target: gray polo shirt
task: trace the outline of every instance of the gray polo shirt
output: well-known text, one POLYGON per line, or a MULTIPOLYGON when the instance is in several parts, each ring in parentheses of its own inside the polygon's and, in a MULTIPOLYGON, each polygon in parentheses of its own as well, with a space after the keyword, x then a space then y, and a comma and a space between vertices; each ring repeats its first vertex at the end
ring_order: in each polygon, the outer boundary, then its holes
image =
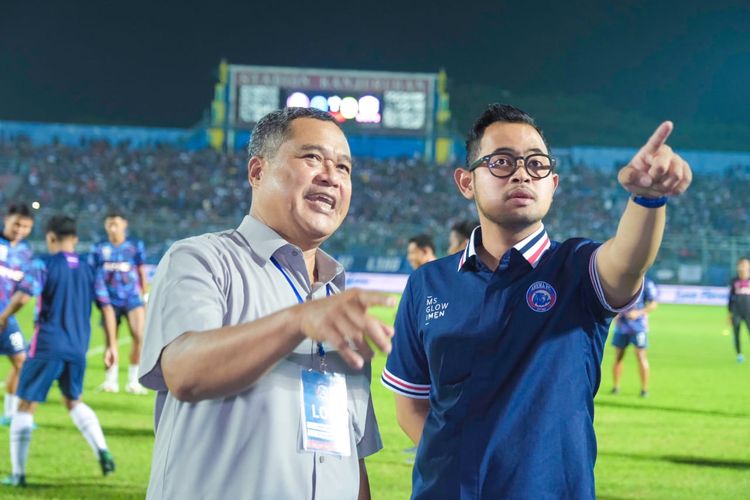
POLYGON ((348 457, 336 457, 301 451, 300 369, 318 365, 312 342, 306 340, 251 387, 234 396, 191 403, 180 402, 168 392, 160 366, 160 355, 165 346, 187 331, 201 331, 249 322, 298 303, 289 284, 270 258, 275 257, 305 299, 325 297, 327 282, 336 293, 345 287, 343 266, 319 249, 316 259, 319 282, 310 284, 301 251, 253 217, 247 215, 237 230, 208 234, 180 241, 172 246, 158 266, 150 295, 140 377, 142 385, 158 391, 155 415, 156 436, 147 498, 184 499, 357 499, 359 484, 358 460, 378 451, 382 446, 370 395, 371 368, 368 363, 362 371, 351 370, 330 346, 326 346, 326 362, 330 371, 345 374, 348 395, 349 429, 353 453, 348 457))

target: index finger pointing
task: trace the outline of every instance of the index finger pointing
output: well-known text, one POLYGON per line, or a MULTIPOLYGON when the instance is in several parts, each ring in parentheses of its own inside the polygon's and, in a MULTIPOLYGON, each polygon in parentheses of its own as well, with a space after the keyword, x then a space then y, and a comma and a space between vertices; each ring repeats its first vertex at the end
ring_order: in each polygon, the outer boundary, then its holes
POLYGON ((671 133, 674 127, 673 123, 670 121, 665 121, 659 125, 643 147, 642 150, 650 154, 656 153, 662 145, 664 145, 671 133))

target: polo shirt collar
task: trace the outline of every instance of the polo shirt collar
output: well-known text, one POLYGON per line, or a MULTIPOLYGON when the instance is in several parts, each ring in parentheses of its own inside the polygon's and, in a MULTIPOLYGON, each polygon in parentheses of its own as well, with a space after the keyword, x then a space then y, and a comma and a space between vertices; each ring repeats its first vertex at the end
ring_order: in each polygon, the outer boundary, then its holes
MULTIPOLYGON (((513 246, 534 269, 544 253, 552 245, 546 231, 543 222, 539 229, 513 246)), ((478 226, 473 230, 468 243, 459 261, 458 268, 459 271, 471 260, 477 259, 476 247, 482 243, 481 226, 478 226)))
MULTIPOLYGON (((301 250, 288 242, 271 228, 251 215, 246 215, 237 230, 244 238, 252 248, 252 251, 266 264, 276 252, 285 247, 299 251, 301 250)), ((316 263, 319 281, 325 283, 330 281, 340 290, 344 289, 345 280, 344 269, 342 265, 319 247, 316 253, 316 263)))

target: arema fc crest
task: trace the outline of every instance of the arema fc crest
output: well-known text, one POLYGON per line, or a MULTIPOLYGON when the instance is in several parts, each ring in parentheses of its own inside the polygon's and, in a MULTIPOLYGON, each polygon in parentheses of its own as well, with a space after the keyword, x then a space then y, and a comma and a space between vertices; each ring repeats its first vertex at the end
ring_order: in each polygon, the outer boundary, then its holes
POLYGON ((547 312, 556 304, 557 294, 554 288, 549 284, 543 281, 537 281, 528 288, 526 295, 526 301, 528 306, 535 312, 547 312))

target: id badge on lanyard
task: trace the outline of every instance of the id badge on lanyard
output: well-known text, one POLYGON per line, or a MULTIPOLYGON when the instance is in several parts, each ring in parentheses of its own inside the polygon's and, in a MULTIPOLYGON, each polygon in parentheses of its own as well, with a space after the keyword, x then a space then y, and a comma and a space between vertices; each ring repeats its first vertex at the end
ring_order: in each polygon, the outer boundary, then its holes
MULTIPOLYGON (((317 343, 320 370, 300 368, 300 408, 302 420, 301 434, 302 438, 301 449, 305 451, 347 457, 351 455, 351 449, 346 382, 346 377, 342 374, 328 372, 325 360, 325 351, 321 343, 317 343)), ((281 272, 300 303, 304 302, 289 276, 275 258, 271 256, 271 261, 281 272)), ((331 295, 330 286, 326 285, 326 294, 331 295)))
POLYGON ((345 375, 340 374, 304 369, 300 370, 301 401, 303 418, 302 429, 302 449, 306 451, 330 454, 340 456, 350 456, 351 452, 348 418, 346 383, 345 375))

